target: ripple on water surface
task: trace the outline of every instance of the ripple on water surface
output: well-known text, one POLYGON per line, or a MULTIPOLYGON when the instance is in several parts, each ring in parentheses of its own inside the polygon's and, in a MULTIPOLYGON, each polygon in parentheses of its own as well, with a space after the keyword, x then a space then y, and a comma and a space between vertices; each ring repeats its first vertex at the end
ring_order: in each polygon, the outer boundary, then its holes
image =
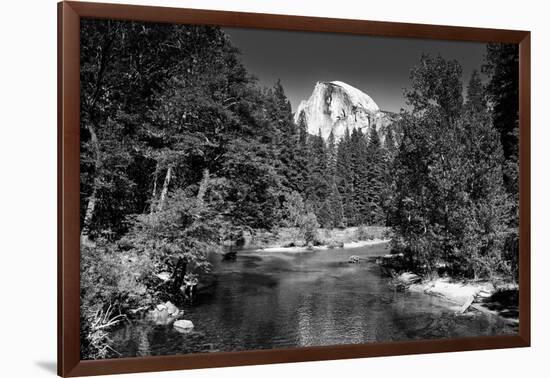
POLYGON ((112 333, 113 347, 124 356, 136 356, 243 350, 361 343, 476 336, 515 333, 518 329, 497 318, 483 314, 467 315, 456 315, 445 302, 437 298, 418 293, 393 291, 375 264, 365 262, 358 264, 347 264, 350 255, 367 257, 388 253, 384 246, 376 245, 353 249, 326 250, 304 253, 248 253, 240 255, 235 262, 214 262, 215 285, 192 306, 185 308, 185 318, 196 324, 193 331, 181 333, 169 326, 155 326, 146 321, 136 322, 112 333))

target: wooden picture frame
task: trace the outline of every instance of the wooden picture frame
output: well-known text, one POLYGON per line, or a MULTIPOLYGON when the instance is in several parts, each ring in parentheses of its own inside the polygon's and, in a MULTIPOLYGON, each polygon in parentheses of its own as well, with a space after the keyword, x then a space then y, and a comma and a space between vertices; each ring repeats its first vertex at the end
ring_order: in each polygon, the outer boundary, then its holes
POLYGON ((520 31, 353 20, 172 8, 75 2, 60 2, 58 8, 58 375, 63 376, 78 376, 231 366, 339 359, 502 348, 527 347, 530 343, 530 31, 520 31), (80 339, 79 294, 80 270, 79 217, 80 89, 79 81, 80 21, 82 17, 174 23, 214 25, 234 27, 341 33, 376 36, 486 42, 491 41, 519 44, 520 74, 520 261, 519 269, 520 319, 518 335, 351 345, 346 345, 214 353, 82 361, 80 357, 80 339))

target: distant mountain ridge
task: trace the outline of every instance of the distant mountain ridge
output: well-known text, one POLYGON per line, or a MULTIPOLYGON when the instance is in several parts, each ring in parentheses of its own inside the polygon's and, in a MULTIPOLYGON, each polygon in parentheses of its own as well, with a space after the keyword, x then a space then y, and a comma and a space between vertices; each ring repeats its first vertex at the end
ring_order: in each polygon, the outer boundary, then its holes
POLYGON ((340 81, 322 82, 317 82, 309 99, 302 101, 294 115, 294 120, 297 124, 302 117, 307 126, 308 133, 316 135, 320 132, 325 141, 332 130, 337 141, 344 136, 347 127, 351 133, 353 129, 361 129, 364 133, 368 133, 371 127, 375 127, 384 143, 386 132, 398 118, 397 114, 381 110, 374 100, 368 95, 360 90, 346 83, 340 81))

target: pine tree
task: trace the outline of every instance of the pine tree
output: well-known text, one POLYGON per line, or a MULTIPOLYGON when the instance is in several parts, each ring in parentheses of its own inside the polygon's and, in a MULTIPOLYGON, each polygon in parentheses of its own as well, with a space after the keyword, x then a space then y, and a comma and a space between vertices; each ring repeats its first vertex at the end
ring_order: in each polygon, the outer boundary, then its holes
POLYGON ((388 158, 393 159, 397 153, 397 143, 395 139, 394 131, 390 128, 389 128, 386 133, 386 137, 384 143, 384 147, 387 153, 388 157, 388 158))
POLYGON ((367 223, 373 225, 385 225, 385 216, 383 208, 384 176, 385 162, 380 139, 376 127, 372 127, 370 130, 367 149, 366 151, 368 164, 367 183, 368 208, 367 223))
POLYGON ((395 185, 394 162, 398 151, 393 130, 389 129, 387 132, 383 150, 382 151, 383 158, 382 169, 382 174, 383 190, 381 196, 381 204, 384 214, 384 224, 391 225, 390 222, 392 209, 393 199, 395 192, 395 185))
POLYGON ((351 154, 351 167, 353 191, 353 205, 355 209, 355 214, 354 225, 368 224, 370 211, 368 173, 369 175, 369 162, 367 149, 368 145, 367 139, 360 129, 354 129, 351 136, 350 150, 351 154))
POLYGON ((293 175, 291 186, 304 197, 306 196, 306 190, 310 174, 309 171, 310 167, 308 159, 309 153, 307 126, 305 115, 302 113, 299 118, 297 124, 294 125, 294 135, 285 142, 292 145, 293 161, 292 169, 293 175))
POLYGON ((492 107, 491 115, 494 126, 498 130, 505 160, 503 171, 504 184, 507 192, 512 196, 511 207, 512 214, 508 223, 510 227, 506 237, 504 252, 517 279, 518 269, 519 239, 518 231, 519 221, 519 52, 517 44, 509 44, 489 43, 487 47, 487 53, 482 71, 489 76, 486 92, 492 107))
POLYGON ((486 104, 484 90, 480 75, 477 70, 473 70, 467 89, 467 98, 465 104, 466 108, 471 112, 477 113, 481 113, 485 112, 486 108, 486 104))
MULTIPOLYGON (((463 230, 463 264, 469 267, 469 273, 475 277, 491 275, 497 268, 503 271, 510 269, 517 275, 517 256, 508 255, 509 251, 505 248, 508 239, 515 240, 514 236, 517 232, 517 228, 509 226, 514 213, 512 197, 506 193, 504 183, 503 168, 505 164, 504 154, 497 129, 493 125, 490 114, 487 108, 482 85, 478 74, 474 72, 470 80, 467 90, 468 95, 462 119, 462 125, 466 140, 468 141, 466 155, 470 164, 466 190, 469 195, 468 216, 462 218, 464 223, 459 225, 463 230)), ((512 247, 513 253, 518 250, 512 247)))
POLYGON ((309 137, 309 173, 308 186, 306 189, 306 195, 307 201, 313 209, 320 224, 324 226, 330 223, 330 210, 326 202, 329 192, 329 183, 327 180, 327 150, 324 140, 321 135, 320 129, 318 135, 309 137))
POLYGON ((343 208, 341 195, 338 191, 336 169, 337 171, 337 148, 333 131, 331 129, 327 142, 327 165, 326 178, 328 185, 328 191, 326 201, 326 205, 330 219, 328 226, 333 227, 339 227, 343 225, 343 208))
POLYGON ((337 156, 337 151, 335 139, 332 129, 327 140, 327 176, 331 178, 335 176, 336 172, 337 156))
MULTIPOLYGON (((515 203, 519 203, 519 117, 519 50, 517 44, 489 43, 487 47, 487 53, 485 59, 485 63, 482 68, 483 73, 489 76, 489 80, 486 90, 488 98, 491 103, 493 124, 499 133, 505 159, 504 180, 507 191, 515 197, 515 203)), ((517 227, 519 217, 514 217, 513 221, 517 227)))
POLYGON ((491 43, 487 45, 487 52, 484 65, 482 69, 485 74, 489 76, 489 82, 487 85, 487 90, 488 96, 493 105, 493 121, 495 126, 499 132, 503 148, 505 158, 517 160, 518 152, 518 137, 519 87, 519 52, 517 44, 491 43))
POLYGON ((266 93, 266 101, 267 113, 273 126, 273 131, 272 133, 274 149, 273 150, 277 155, 274 161, 275 167, 282 180, 283 187, 291 191, 298 191, 303 190, 302 173, 299 158, 300 153, 298 144, 299 134, 297 128, 292 119, 291 106, 285 94, 280 80, 278 80, 273 88, 266 93))
POLYGON ((340 140, 337 147, 336 170, 336 181, 338 192, 340 193, 343 207, 343 221, 345 225, 350 226, 355 225, 356 211, 354 203, 353 169, 352 166, 351 139, 349 129, 346 129, 344 136, 340 140))
POLYGON ((330 214, 330 227, 342 227, 344 218, 344 212, 341 195, 340 194, 337 187, 335 178, 333 177, 330 184, 329 193, 327 200, 328 205, 330 214))
POLYGON ((400 246, 413 263, 431 270, 439 260, 451 265, 454 274, 474 277, 487 276, 507 268, 502 253, 509 202, 503 192, 502 179, 502 153, 497 136, 485 109, 481 106, 478 81, 474 75, 468 90, 469 95, 466 104, 462 104, 461 69, 457 62, 438 58, 423 57, 421 63, 412 73, 413 88, 407 95, 413 111, 402 113, 404 136, 395 162, 396 190, 391 221, 396 235, 394 242, 396 248, 400 246))

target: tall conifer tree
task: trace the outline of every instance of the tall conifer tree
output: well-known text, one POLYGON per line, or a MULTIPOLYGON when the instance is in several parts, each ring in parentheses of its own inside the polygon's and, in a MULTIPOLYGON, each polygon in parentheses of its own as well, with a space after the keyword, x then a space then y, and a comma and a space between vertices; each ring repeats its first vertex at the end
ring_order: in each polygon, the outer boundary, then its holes
POLYGON ((351 141, 350 145, 351 157, 352 182, 353 188, 353 197, 352 199, 355 210, 355 214, 354 225, 368 224, 369 220, 369 196, 368 191, 369 185, 368 180, 369 164, 367 150, 368 142, 366 137, 360 129, 354 129, 351 136, 351 141))
POLYGON ((349 129, 346 128, 344 135, 340 140, 337 147, 336 180, 337 188, 341 196, 343 208, 343 221, 345 225, 350 226, 355 225, 356 209, 354 203, 354 194, 353 177, 351 139, 349 129))
POLYGON ((312 208, 320 224, 324 226, 330 223, 330 210, 326 201, 329 191, 329 183, 327 179, 327 149, 320 130, 317 136, 309 136, 309 152, 308 156, 309 164, 309 173, 308 186, 306 189, 306 196, 308 205, 312 208))
POLYGON ((380 139, 376 127, 373 126, 370 130, 369 134, 368 145, 366 150, 368 167, 367 180, 368 209, 367 218, 366 218, 369 225, 385 225, 385 217, 383 207, 384 181, 384 166, 385 162, 380 139))

